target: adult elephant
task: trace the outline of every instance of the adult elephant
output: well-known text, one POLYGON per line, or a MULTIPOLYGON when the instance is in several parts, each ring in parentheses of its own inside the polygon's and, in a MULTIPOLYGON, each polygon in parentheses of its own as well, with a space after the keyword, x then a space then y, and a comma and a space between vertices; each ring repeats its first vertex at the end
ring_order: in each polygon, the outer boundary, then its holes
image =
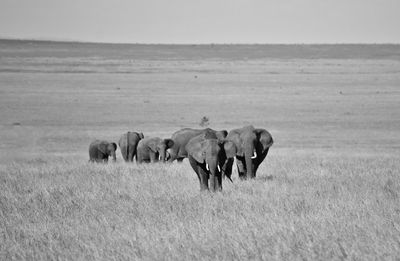
POLYGON ((143 133, 133 132, 128 131, 128 132, 124 134, 120 137, 119 142, 118 142, 123 159, 127 162, 132 162, 136 154, 137 146, 140 140, 144 138, 144 137, 143 133))
POLYGON ((115 151, 117 150, 117 146, 116 143, 106 141, 102 140, 94 140, 89 146, 89 157, 90 157, 89 161, 92 162, 108 162, 108 157, 112 157, 114 162, 116 161, 116 155, 115 151))
MULTIPOLYGON (((188 154, 188 158, 191 166, 197 175, 200 183, 200 190, 210 190, 214 192, 222 190, 222 180, 223 172, 227 163, 227 159, 233 158, 236 154, 236 145, 231 141, 218 139, 215 132, 206 132, 191 139, 190 140, 185 147, 188 154)), ((226 176, 230 179, 230 175, 226 176)))
POLYGON ((138 163, 146 162, 150 162, 153 163, 158 161, 165 162, 167 158, 167 152, 166 154, 167 149, 168 149, 173 146, 174 142, 172 139, 162 139, 158 137, 154 137, 150 138, 145 138, 140 140, 137 147, 137 153, 136 158, 138 163))
MULTIPOLYGON (((235 145, 237 150, 236 153, 236 160, 239 177, 241 179, 248 179, 256 177, 256 172, 260 164, 264 160, 268 153, 269 149, 273 145, 273 140, 271 134, 267 130, 263 129, 255 128, 252 126, 245 126, 245 127, 238 129, 231 130, 227 135, 226 139, 232 141, 235 145)), ((231 167, 233 163, 233 159, 230 159, 227 165, 227 172, 231 172, 231 167)))
POLYGON ((201 134, 208 132, 214 132, 218 140, 222 140, 226 137, 228 133, 226 130, 216 131, 212 129, 208 128, 204 129, 200 129, 184 128, 172 134, 171 138, 174 142, 174 144, 168 151, 170 155, 168 162, 172 162, 176 160, 181 163, 185 157, 186 159, 188 155, 186 149, 186 145, 188 144, 189 140, 201 134))

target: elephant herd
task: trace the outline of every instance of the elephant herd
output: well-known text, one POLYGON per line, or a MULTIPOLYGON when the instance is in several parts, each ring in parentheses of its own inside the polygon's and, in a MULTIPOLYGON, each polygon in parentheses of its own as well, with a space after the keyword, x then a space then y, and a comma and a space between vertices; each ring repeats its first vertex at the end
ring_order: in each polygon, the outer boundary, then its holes
MULTIPOLYGON (((222 179, 226 177, 231 180, 232 169, 235 157, 239 179, 248 179, 255 178, 257 170, 259 166, 265 158, 273 142, 272 136, 267 130, 254 127, 250 125, 245 127, 231 130, 228 134, 227 130, 217 131, 209 128, 201 129, 184 128, 172 134, 171 138, 163 139, 156 137, 144 137, 143 133, 132 132, 128 132, 122 135, 118 143, 123 159, 127 162, 132 162, 135 156, 137 164, 147 162, 153 163, 158 161, 171 163, 175 160, 182 162, 184 158, 188 158, 190 164, 197 175, 200 183, 200 190, 206 190, 217 191, 222 190, 222 179)), ((117 148, 116 143, 97 140, 90 144, 89 149, 90 162, 107 162, 110 156, 116 162, 116 156, 115 152, 117 148)))

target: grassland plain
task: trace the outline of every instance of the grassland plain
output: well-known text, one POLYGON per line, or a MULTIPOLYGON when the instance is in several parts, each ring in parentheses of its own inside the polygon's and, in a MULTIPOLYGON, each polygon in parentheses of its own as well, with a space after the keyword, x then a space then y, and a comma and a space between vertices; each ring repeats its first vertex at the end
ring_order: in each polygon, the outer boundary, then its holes
POLYGON ((400 258, 400 157, 400 47, 396 45, 268 46, 212 46, 113 45, 14 41, 0 41, 0 259, 137 260, 251 260, 336 259, 372 260, 381 259, 395 260, 400 258), (123 132, 130 130, 142 131, 147 136, 168 137, 181 127, 197 127, 203 115, 210 118, 210 127, 217 129, 230 129, 249 124, 268 129, 273 135, 275 143, 254 181, 239 182, 235 173, 232 183, 224 181, 224 192, 215 194, 199 193, 198 180, 186 161, 182 164, 142 166, 123 163, 119 153, 117 164, 101 165, 88 164, 87 148, 92 139, 98 138, 116 141, 123 132))

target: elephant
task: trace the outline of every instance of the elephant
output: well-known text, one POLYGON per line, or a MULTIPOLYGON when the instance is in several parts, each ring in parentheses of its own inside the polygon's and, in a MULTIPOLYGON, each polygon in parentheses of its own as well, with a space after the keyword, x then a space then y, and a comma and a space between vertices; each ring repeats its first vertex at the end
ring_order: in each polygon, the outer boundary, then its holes
MULTIPOLYGON (((263 129, 257 129, 250 125, 239 129, 235 129, 230 131, 225 139, 232 141, 235 145, 237 150, 236 153, 236 160, 238 173, 240 179, 250 179, 256 177, 256 172, 259 166, 268 154, 269 149, 273 144, 273 140, 271 134, 267 130, 263 129)), ((230 158, 225 171, 230 175, 232 170, 233 160, 230 158)))
MULTIPOLYGON (((200 191, 209 190, 213 192, 222 190, 222 183, 223 171, 229 159, 233 159, 236 154, 236 149, 235 144, 231 141, 218 139, 215 132, 206 132, 195 137, 190 140, 185 147, 188 154, 188 158, 191 166, 197 175, 200 183, 200 191), (223 149, 227 147, 227 150, 223 149)), ((227 175, 231 182, 230 176, 227 175)))
POLYGON ((214 132, 216 135, 218 140, 222 140, 226 137, 228 133, 226 130, 216 131, 212 129, 208 128, 204 129, 200 129, 184 128, 172 134, 171 138, 174 142, 174 144, 168 151, 170 155, 168 162, 172 162, 175 160, 179 161, 177 162, 182 162, 185 157, 186 159, 188 155, 185 147, 189 141, 191 139, 197 136, 206 132, 214 132))
POLYGON ((144 137, 143 133, 132 132, 128 131, 128 132, 124 134, 120 137, 119 142, 118 142, 123 159, 127 162, 132 162, 134 157, 136 156, 136 154, 137 146, 140 140, 144 138, 144 137))
POLYGON ((117 147, 116 143, 100 140, 94 140, 89 146, 89 158, 90 156, 89 162, 108 162, 108 157, 110 156, 112 157, 114 162, 116 161, 116 153, 117 147))
POLYGON ((140 140, 137 147, 137 153, 136 157, 137 163, 148 162, 154 163, 159 161, 165 162, 168 156, 167 149, 173 146, 174 142, 172 139, 162 139, 158 137, 154 137, 150 138, 145 138, 140 140))

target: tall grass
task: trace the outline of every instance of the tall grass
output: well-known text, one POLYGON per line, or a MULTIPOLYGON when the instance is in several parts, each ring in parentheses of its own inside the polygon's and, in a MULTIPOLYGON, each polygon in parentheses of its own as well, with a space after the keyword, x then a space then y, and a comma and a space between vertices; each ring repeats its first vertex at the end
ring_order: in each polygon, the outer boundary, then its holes
POLYGON ((243 182, 234 177, 233 184, 226 180, 221 193, 200 193, 198 180, 186 161, 182 164, 162 165, 140 165, 120 163, 106 165, 82 163, 65 160, 50 162, 40 159, 23 163, 9 163, 0 173, 0 260, 22 259, 35 260, 49 259, 88 260, 251 260, 336 259, 391 259, 400 258, 400 176, 398 172, 400 165, 398 158, 388 157, 375 158, 359 157, 295 157, 271 155, 261 164, 257 179, 243 182))

